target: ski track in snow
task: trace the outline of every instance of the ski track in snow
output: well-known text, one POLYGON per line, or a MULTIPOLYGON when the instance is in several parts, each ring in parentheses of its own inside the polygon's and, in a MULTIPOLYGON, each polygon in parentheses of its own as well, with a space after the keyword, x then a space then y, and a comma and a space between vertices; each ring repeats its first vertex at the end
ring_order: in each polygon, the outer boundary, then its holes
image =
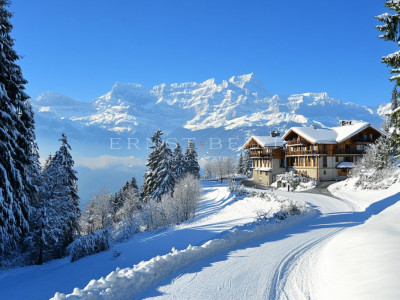
POLYGON ((359 224, 351 215, 354 210, 353 205, 349 202, 322 195, 302 193, 290 193, 280 192, 284 196, 304 200, 312 204, 320 213, 304 223, 265 237, 255 242, 251 242, 211 258, 206 258, 192 266, 185 268, 178 274, 172 274, 171 277, 148 290, 142 297, 148 299, 307 299, 318 299, 318 290, 315 286, 317 279, 314 272, 321 250, 330 239, 347 227, 359 224))

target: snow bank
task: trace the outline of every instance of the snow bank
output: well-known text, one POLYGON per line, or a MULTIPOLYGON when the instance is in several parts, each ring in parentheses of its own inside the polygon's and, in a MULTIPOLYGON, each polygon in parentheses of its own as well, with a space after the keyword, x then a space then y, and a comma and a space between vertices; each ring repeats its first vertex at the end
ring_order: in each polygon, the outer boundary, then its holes
POLYGON ((211 240, 199 246, 193 246, 189 245, 186 249, 178 251, 173 248, 169 254, 155 257, 148 261, 143 261, 131 268, 120 269, 118 268, 107 276, 98 280, 91 280, 87 286, 83 289, 75 288, 73 293, 66 295, 57 292, 52 299, 56 300, 67 299, 130 299, 142 292, 157 281, 168 276, 193 262, 240 244, 259 238, 267 234, 279 231, 285 228, 304 221, 314 215, 315 211, 308 206, 302 206, 303 211, 301 215, 291 216, 282 222, 272 219, 267 222, 255 222, 237 227, 222 234, 221 238, 211 240))
MULTIPOLYGON (((328 186, 328 191, 337 197, 350 201, 354 205, 355 210, 360 211, 365 210, 366 207, 380 199, 388 197, 400 191, 400 180, 386 189, 376 190, 363 189, 363 188, 357 185, 359 178, 349 178, 345 180, 328 186)), ((386 186, 385 182, 382 182, 382 187, 386 186)), ((397 171, 397 176, 400 176, 400 172, 397 171)))

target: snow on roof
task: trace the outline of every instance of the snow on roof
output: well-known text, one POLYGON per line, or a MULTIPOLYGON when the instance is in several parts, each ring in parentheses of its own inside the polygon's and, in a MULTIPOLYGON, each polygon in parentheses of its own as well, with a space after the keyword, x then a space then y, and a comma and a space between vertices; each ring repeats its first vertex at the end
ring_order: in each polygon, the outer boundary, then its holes
POLYGON ((353 162, 342 162, 340 163, 335 167, 339 169, 344 168, 354 168, 355 166, 353 162))
POLYGON ((350 125, 340 126, 336 127, 326 128, 300 127, 293 127, 288 130, 283 137, 284 140, 291 131, 296 133, 304 138, 310 142, 314 144, 333 144, 340 143, 346 140, 355 135, 366 128, 371 127, 380 133, 385 134, 383 131, 377 128, 369 123, 364 122, 361 122, 350 125))
POLYGON ((268 172, 272 170, 272 168, 263 167, 261 168, 256 168, 252 170, 260 171, 264 171, 268 172))
POLYGON ((253 139, 259 144, 264 147, 280 147, 287 143, 286 142, 285 140, 284 142, 280 136, 276 137, 264 136, 251 136, 246 142, 243 147, 244 147, 253 139))

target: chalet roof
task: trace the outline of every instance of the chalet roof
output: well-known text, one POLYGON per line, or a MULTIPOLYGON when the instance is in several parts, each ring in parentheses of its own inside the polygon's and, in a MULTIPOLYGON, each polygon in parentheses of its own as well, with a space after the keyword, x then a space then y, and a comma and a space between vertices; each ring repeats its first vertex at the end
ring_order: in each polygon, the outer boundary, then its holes
POLYGON ((355 124, 336 127, 326 128, 300 127, 293 127, 288 130, 282 138, 285 139, 292 131, 296 133, 305 139, 314 144, 333 144, 340 143, 348 139, 357 134, 366 128, 370 127, 382 134, 386 134, 383 131, 374 126, 369 123, 364 122, 355 123, 355 124))
POLYGON ((253 139, 260 145, 264 147, 280 147, 287 143, 285 142, 287 141, 283 141, 280 136, 276 137, 264 136, 251 136, 246 142, 243 147, 244 147, 253 139))

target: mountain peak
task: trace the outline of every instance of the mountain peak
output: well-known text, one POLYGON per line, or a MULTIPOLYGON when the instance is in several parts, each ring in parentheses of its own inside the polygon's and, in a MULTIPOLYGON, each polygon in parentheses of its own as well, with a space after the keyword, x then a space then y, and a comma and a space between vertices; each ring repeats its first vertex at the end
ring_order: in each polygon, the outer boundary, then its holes
POLYGON ((71 106, 80 105, 84 103, 85 103, 71 98, 68 96, 59 93, 53 92, 48 91, 38 96, 36 100, 36 104, 43 106, 71 106))
POLYGON ((150 94, 150 90, 142 85, 135 83, 126 83, 116 82, 113 86, 110 92, 94 100, 96 102, 105 100, 107 102, 111 102, 120 100, 130 102, 134 102, 139 101, 143 99, 148 99, 150 94))
POLYGON ((254 75, 254 73, 248 73, 250 74, 245 74, 236 76, 232 76, 229 80, 229 82, 233 84, 239 86, 240 84, 242 89, 244 85, 244 84, 249 82, 255 79, 257 80, 254 75))

